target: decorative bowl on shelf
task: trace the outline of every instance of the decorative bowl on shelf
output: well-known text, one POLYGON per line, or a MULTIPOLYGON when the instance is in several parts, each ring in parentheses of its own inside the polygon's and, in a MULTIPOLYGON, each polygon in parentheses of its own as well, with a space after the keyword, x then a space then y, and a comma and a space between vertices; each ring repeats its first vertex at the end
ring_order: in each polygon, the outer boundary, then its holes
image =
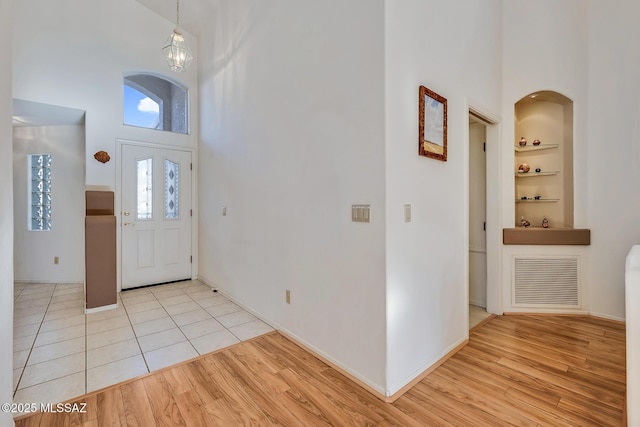
POLYGON ((530 171, 530 167, 527 163, 523 163, 519 165, 518 170, 519 173, 527 173, 530 171))

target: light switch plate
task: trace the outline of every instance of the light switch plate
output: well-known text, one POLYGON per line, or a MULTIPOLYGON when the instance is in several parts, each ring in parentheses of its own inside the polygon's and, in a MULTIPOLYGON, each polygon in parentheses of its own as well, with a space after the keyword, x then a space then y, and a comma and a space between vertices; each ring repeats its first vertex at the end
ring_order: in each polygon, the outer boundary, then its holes
POLYGON ((404 221, 407 222, 411 222, 411 205, 409 204, 405 204, 404 207, 404 221))
POLYGON ((352 222, 365 222, 370 223, 370 204, 364 205, 352 205, 352 222))

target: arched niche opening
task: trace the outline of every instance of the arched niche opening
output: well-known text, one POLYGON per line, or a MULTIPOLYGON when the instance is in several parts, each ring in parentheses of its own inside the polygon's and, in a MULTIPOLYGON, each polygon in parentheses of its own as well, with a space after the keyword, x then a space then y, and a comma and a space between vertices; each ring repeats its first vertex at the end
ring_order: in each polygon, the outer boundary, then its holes
POLYGON ((574 139, 573 130, 573 101, 562 94, 552 91, 538 91, 525 96, 515 103, 515 153, 514 158, 515 180, 515 209, 516 227, 521 227, 524 221, 528 221, 530 228, 544 228, 545 224, 550 229, 574 229, 574 193, 573 160, 574 139))

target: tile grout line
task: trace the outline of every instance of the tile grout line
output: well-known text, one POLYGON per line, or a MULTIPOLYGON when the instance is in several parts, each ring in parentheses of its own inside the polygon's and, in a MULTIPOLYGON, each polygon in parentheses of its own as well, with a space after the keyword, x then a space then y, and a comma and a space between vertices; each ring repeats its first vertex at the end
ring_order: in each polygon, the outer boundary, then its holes
MULTIPOLYGON (((29 347, 29 352, 23 366, 22 371, 13 392, 12 396, 13 400, 19 389, 22 378, 26 370, 29 359, 33 350, 43 324, 54 294, 58 284, 56 283, 53 287, 50 298, 39 325, 30 348, 29 347)), ((24 292, 25 287, 21 293, 24 292)))
MULTIPOLYGON (((155 299, 176 327, 184 337, 186 341, 190 344, 194 351, 199 355, 199 352, 195 348, 188 338, 184 333, 171 314, 167 311, 166 307, 162 304, 155 294, 150 289, 150 293, 155 299)), ((173 343, 150 351, 154 351, 174 345, 179 343, 173 343)), ((195 302, 191 297, 180 288, 176 288, 184 295, 188 296, 191 300, 195 302)), ((146 358, 143 352, 141 346, 140 349, 146 364, 146 358)), ((134 329, 134 335, 136 335, 136 340, 138 337, 136 333, 134 329)), ((152 370, 147 365, 149 372, 152 370)), ((196 305, 200 306, 199 305, 196 301, 196 305)), ((160 333, 165 331, 159 331, 160 333)))
MULTIPOLYGON (((122 297, 122 290, 120 293, 120 300, 130 326, 137 344, 144 363, 147 370, 147 374, 151 372, 139 342, 137 334, 135 333, 135 329, 133 328, 133 324, 130 318, 130 316, 123 298, 122 297)), ((153 295, 154 297, 155 299, 155 295, 153 295)))

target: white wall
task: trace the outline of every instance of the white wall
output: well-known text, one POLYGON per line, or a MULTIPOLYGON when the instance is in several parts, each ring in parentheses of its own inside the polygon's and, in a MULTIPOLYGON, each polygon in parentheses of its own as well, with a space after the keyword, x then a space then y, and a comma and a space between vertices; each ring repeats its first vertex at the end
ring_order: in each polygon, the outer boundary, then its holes
POLYGON ((85 145, 84 126, 41 126, 37 127, 15 127, 13 135, 14 229, 14 272, 16 281, 64 283, 84 283, 84 220, 85 212, 83 179, 84 175, 84 149, 85 145), (28 208, 30 201, 28 186, 29 171, 27 158, 29 154, 50 154, 52 158, 52 231, 29 231, 30 222, 28 208), (54 256, 59 256, 59 264, 54 265, 54 256))
POLYGON ((590 29, 588 41, 589 51, 588 67, 589 73, 588 91, 589 99, 587 127, 589 155, 586 164, 589 193, 587 208, 589 217, 588 225, 592 230, 591 262, 588 268, 590 280, 590 310, 594 314, 621 319, 625 317, 624 269, 626 256, 631 246, 640 243, 640 170, 637 165, 640 158, 640 104, 637 97, 640 92, 640 57, 636 54, 640 49, 640 29, 637 22, 640 15, 640 2, 621 0, 606 2, 591 0, 589 4, 588 24, 590 29))
POLYGON ((384 193, 384 73, 383 2, 367 0, 307 2, 295 0, 274 0, 267 2, 228 0, 220 2, 219 12, 209 29, 201 34, 199 43, 201 95, 200 196, 200 277, 286 331, 294 335, 375 388, 384 393, 385 338, 384 193), (351 204, 371 203, 372 223, 351 223, 351 204), (285 289, 291 289, 291 306, 285 303, 285 289), (222 207, 227 206, 227 216, 221 216, 222 207))
MULTIPOLYGON (((116 159, 115 152, 117 138, 193 147, 197 146, 197 57, 187 73, 175 73, 169 69, 160 50, 175 25, 154 13, 134 0, 113 0, 102 2, 79 0, 62 0, 53 2, 40 0, 22 0, 16 3, 13 24, 14 44, 13 67, 13 94, 15 98, 55 105, 66 106, 86 111, 86 184, 115 188, 116 159), (190 88, 191 135, 184 135, 126 126, 122 125, 123 74, 136 71, 152 72, 174 80, 190 88), (99 163, 93 157, 94 153, 105 149, 113 160, 106 164, 99 163)), ((190 48, 197 49, 196 41, 185 32, 190 48)))
POLYGON ((471 0, 460 2, 448 2, 436 0, 385 1, 386 97, 386 119, 387 299, 387 393, 392 394, 464 340, 468 333, 467 315, 468 281, 468 110, 470 102, 491 112, 500 112, 501 88, 501 1, 471 0), (448 99, 448 162, 442 162, 418 156, 418 85, 424 85, 448 99), (403 204, 412 204, 412 223, 404 223, 403 204))
MULTIPOLYGON (((12 73, 10 61, 3 61, 0 65, 0 142, 0 197, 0 205, 3 206, 0 216, 0 343, 4 343, 0 347, 0 399, 0 403, 12 403, 13 376, 12 369, 12 352, 13 346, 8 344, 13 342, 13 230, 12 147, 10 143, 12 136, 12 110, 11 79, 12 73)), ((9 0, 0 0, 0 51, 6 52, 10 51, 12 38, 11 27, 11 22, 13 2, 9 0)), ((0 425, 7 426, 12 425, 12 414, 0 411, 0 425)))
MULTIPOLYGON (((524 96, 540 90, 553 90, 566 96, 574 101, 574 228, 592 228, 592 244, 597 244, 598 226, 591 220, 587 207, 591 196, 587 178, 593 173, 587 166, 591 136, 587 133, 588 89, 588 38, 587 3, 580 0, 536 0, 532 1, 503 1, 503 85, 502 112, 503 116, 502 137, 502 169, 504 173, 501 181, 502 201, 502 228, 512 228, 515 223, 513 170, 514 166, 514 104, 524 96)), ((591 247, 567 246, 546 247, 526 246, 503 246, 502 274, 503 302, 503 311, 514 311, 511 301, 512 259, 514 255, 580 256, 582 266, 589 265, 591 247)), ((600 284, 593 281, 588 271, 583 269, 582 307, 578 311, 589 310, 588 288, 590 283, 600 284)))

